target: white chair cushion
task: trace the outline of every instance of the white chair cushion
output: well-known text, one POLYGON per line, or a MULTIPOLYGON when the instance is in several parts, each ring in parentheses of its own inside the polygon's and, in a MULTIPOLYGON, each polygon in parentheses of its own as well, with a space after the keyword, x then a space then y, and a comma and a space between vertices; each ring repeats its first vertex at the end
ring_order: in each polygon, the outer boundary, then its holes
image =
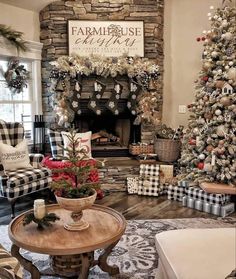
POLYGON ((159 233, 155 237, 156 246, 161 262, 163 271, 163 277, 158 277, 158 279, 166 278, 175 279, 208 279, 212 278, 217 279, 223 279, 235 268, 236 258, 236 228, 215 228, 213 229, 190 229, 176 230, 159 233))

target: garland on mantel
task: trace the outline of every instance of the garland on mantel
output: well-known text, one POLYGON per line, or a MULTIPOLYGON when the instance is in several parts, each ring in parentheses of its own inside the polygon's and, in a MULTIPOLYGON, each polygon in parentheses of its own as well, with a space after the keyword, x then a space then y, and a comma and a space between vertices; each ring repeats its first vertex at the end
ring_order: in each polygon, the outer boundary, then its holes
POLYGON ((107 57, 92 55, 89 57, 84 57, 77 55, 70 56, 65 56, 59 57, 56 61, 49 63, 55 67, 51 72, 50 77, 59 81, 62 79, 71 78, 75 78, 79 75, 83 75, 88 76, 92 74, 103 77, 115 77, 118 75, 126 75, 130 78, 135 78, 137 81, 143 88, 148 89, 149 83, 151 79, 156 80, 159 75, 159 66, 146 58, 136 57, 128 57, 124 56, 118 57, 107 57))
MULTIPOLYGON (((134 57, 128 57, 124 56, 120 57, 107 57, 91 55, 90 57, 84 57, 77 55, 70 56, 63 56, 58 58, 57 60, 50 63, 53 67, 50 76, 52 82, 51 87, 52 92, 58 94, 53 94, 53 100, 55 104, 55 111, 58 117, 58 124, 63 125, 72 122, 75 114, 73 106, 75 102, 72 95, 76 95, 76 110, 77 114, 81 113, 79 106, 79 100, 81 96, 82 87, 81 82, 81 76, 97 75, 105 78, 110 77, 114 78, 120 75, 127 75, 130 79, 130 98, 127 103, 127 106, 134 116, 136 112, 141 113, 140 108, 137 110, 138 103, 136 102, 138 90, 134 90, 138 86, 144 91, 150 90, 154 88, 149 88, 150 84, 155 85, 155 87, 159 74, 159 66, 152 61, 146 58, 134 57), (74 90, 71 91, 71 84, 74 84, 74 90)), ((99 105, 96 101, 94 105, 93 111, 100 112, 99 105)), ((95 88, 101 86, 100 82, 96 81, 95 84, 96 84, 95 88)), ((118 113, 114 103, 113 113, 116 114, 118 113)), ((117 82, 114 89, 116 93, 112 98, 121 92, 117 92, 116 90, 117 82)), ((95 93, 101 92, 100 89, 95 89, 95 93)), ((152 113, 157 111, 153 109, 151 113, 152 113)), ((142 102, 142 97, 138 99, 142 102)))

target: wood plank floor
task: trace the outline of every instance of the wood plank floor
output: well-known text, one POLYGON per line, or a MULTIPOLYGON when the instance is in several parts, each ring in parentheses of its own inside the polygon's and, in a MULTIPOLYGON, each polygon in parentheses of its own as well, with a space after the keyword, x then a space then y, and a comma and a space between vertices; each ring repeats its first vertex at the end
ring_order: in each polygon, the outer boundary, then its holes
MULTIPOLYGON (((122 213, 127 220, 134 219, 163 219, 186 218, 194 218, 198 217, 209 218, 215 219, 217 216, 188 208, 182 206, 180 202, 172 201, 168 200, 166 196, 156 197, 148 197, 133 195, 129 195, 125 192, 112 192, 101 200, 96 201, 96 203, 101 205, 108 206, 122 213)), ((47 190, 36 193, 23 197, 17 202, 16 207, 16 215, 17 215, 33 207, 33 201, 38 198, 43 198, 49 202, 47 203, 56 203, 51 194, 49 199, 49 192, 47 190)), ((0 225, 7 224, 11 221, 10 214, 10 206, 6 199, 0 198, 0 225)), ((236 217, 236 213, 229 215, 232 217, 236 217)))

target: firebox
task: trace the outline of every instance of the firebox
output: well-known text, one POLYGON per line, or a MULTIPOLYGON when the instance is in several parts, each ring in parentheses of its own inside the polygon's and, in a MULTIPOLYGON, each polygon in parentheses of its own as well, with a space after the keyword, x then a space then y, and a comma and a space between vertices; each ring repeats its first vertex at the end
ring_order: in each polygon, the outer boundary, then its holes
POLYGON ((141 137, 140 126, 133 124, 135 118, 126 107, 127 100, 119 100, 119 107, 120 113, 117 115, 115 115, 111 112, 105 108, 105 101, 101 100, 100 104, 102 111, 102 115, 97 115, 87 108, 88 100, 81 100, 81 104, 82 115, 76 115, 74 122, 75 127, 80 132, 92 131, 92 153, 93 157, 124 157, 129 156, 129 152, 128 148, 130 143, 139 142, 141 137))

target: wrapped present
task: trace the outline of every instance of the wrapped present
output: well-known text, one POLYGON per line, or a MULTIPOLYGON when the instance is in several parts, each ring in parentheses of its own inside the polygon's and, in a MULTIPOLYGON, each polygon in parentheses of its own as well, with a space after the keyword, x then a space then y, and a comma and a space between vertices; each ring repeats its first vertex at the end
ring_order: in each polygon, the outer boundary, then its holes
POLYGON ((149 144, 141 143, 139 144, 130 144, 129 147, 129 153, 133 155, 148 154, 153 154, 154 152, 154 146, 153 144, 149 144))
POLYGON ((160 184, 162 185, 167 184, 169 183, 170 185, 173 181, 173 172, 174 168, 173 165, 160 165, 160 184))
POLYGON ((140 175, 138 193, 139 195, 158 196, 163 193, 164 189, 164 187, 162 186, 160 186, 159 177, 159 165, 155 164, 149 165, 151 164, 141 164, 140 167, 140 175))
POLYGON ((154 177, 158 177, 158 182, 159 180, 160 169, 159 165, 155 164, 141 164, 140 167, 140 176, 143 177, 148 177, 146 176, 154 177))
POLYGON ((230 202, 230 195, 224 194, 211 194, 206 192, 199 187, 190 187, 186 189, 186 193, 189 198, 192 198, 196 200, 201 200, 205 202, 207 202, 211 204, 217 204, 222 205, 226 204, 230 202))
POLYGON ((234 203, 229 203, 229 204, 222 206, 221 207, 221 211, 220 215, 223 217, 225 217, 234 212, 235 211, 235 207, 234 203))
POLYGON ((171 200, 179 201, 183 201, 182 200, 185 195, 185 189, 184 187, 169 185, 167 189, 167 198, 171 200))
POLYGON ((141 195, 154 196, 158 196, 164 193, 164 186, 161 186, 159 183, 159 176, 141 176, 139 180, 138 194, 141 195))
POLYGON ((131 177, 127 177, 127 192, 130 194, 137 194, 138 192, 139 180, 139 176, 129 176, 131 177))

